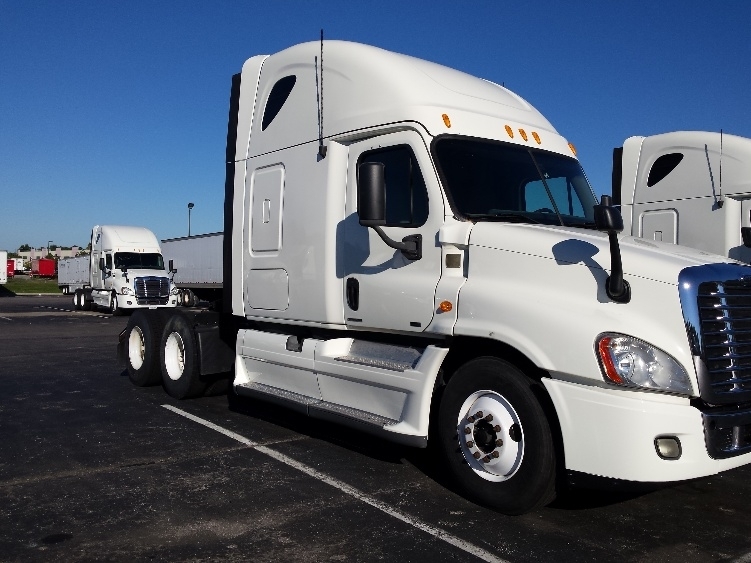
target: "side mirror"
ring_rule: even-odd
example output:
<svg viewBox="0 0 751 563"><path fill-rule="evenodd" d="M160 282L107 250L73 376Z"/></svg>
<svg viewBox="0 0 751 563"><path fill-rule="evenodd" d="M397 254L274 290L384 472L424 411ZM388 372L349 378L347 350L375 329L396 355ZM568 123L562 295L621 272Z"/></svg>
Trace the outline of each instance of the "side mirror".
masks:
<svg viewBox="0 0 751 563"><path fill-rule="evenodd" d="M385 164L378 162L367 162L360 165L358 169L358 207L359 225L366 227L373 228L386 245L400 251L409 260L420 260L422 256L422 235L418 234L405 236L400 243L390 238L381 228L386 225L386 203Z"/></svg>
<svg viewBox="0 0 751 563"><path fill-rule="evenodd" d="M168 267L169 273L175 274L177 271L175 268L174 270L174 262L171 258L168 263Z"/></svg>
<svg viewBox="0 0 751 563"><path fill-rule="evenodd" d="M358 213L360 225L367 227L384 226L386 222L385 215L386 197L385 186L385 164L378 162L367 162L360 165L358 171Z"/></svg>
<svg viewBox="0 0 751 563"><path fill-rule="evenodd" d="M612 206L612 197L603 194L600 205L594 205L594 214L595 224L597 229L608 234L610 247L611 261L611 273L606 282L606 292L609 298L618 303L628 303L631 297L630 286L624 279L620 249L617 234L623 230L623 221L621 213L617 208Z"/></svg>
<svg viewBox="0 0 751 563"><path fill-rule="evenodd" d="M622 216L617 208L612 206L612 200L611 196L603 195L601 199L601 205L594 205L594 218L597 230L604 232L621 232L623 229L623 221Z"/></svg>

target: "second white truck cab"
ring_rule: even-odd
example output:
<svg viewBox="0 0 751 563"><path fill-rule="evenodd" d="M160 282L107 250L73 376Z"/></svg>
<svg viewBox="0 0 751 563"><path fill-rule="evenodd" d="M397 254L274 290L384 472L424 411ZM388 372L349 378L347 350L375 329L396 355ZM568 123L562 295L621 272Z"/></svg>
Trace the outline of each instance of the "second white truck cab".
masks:
<svg viewBox="0 0 751 563"><path fill-rule="evenodd" d="M614 150L613 197L621 206L625 232L637 237L687 246L751 263L751 221L751 139L717 132L695 131L677 131L648 137L636 136L628 138L621 147Z"/></svg>
<svg viewBox="0 0 751 563"><path fill-rule="evenodd" d="M177 291L165 266L158 240L150 230L142 227L108 225L100 226L93 226L91 240L91 253L89 258L88 281L86 287L76 289L74 295L74 306L78 309L90 309L92 304L109 310L114 314L130 309L147 308L176 307L178 300Z"/></svg>
<svg viewBox="0 0 751 563"><path fill-rule="evenodd" d="M669 482L705 476L751 462L751 363L741 359L751 339L738 313L751 306L751 291L729 298L751 284L751 269L714 254L619 234L624 224L607 196L598 204L569 142L527 101L501 86L440 65L356 43L331 41L298 45L275 54L251 57L233 79L227 139L222 313L136 311L121 336L119 349L135 385L161 384L178 399L200 395L220 372L231 369L236 394L275 403L417 447L435 445L459 490L474 500L514 515L550 502L562 477L573 474L637 482ZM320 92L320 49L325 49L325 93Z"/></svg>

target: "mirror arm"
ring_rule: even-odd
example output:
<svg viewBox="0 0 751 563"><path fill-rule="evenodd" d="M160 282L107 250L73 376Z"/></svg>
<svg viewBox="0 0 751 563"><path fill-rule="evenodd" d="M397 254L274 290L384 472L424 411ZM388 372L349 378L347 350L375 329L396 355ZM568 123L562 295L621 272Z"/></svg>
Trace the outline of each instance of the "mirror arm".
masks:
<svg viewBox="0 0 751 563"><path fill-rule="evenodd" d="M372 227L383 241L386 244L390 247L401 251L404 256L410 260L418 260L422 258L422 235L409 235L403 238L401 243L392 239L378 226L372 226Z"/></svg>

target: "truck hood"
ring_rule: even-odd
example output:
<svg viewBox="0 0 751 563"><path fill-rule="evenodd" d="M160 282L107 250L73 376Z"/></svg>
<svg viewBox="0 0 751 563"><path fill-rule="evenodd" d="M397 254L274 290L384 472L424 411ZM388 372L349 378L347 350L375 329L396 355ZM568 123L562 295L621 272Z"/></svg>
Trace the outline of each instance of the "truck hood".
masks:
<svg viewBox="0 0 751 563"><path fill-rule="evenodd" d="M609 271L611 267L609 240L606 233L578 228L541 225L491 222L479 222L472 227L469 240L469 246L492 248L501 251L524 254L555 261L559 264L581 264L587 267ZM676 285L679 272L687 267L713 263L739 263L725 257L691 248L629 236L619 236L624 276L633 276Z"/></svg>

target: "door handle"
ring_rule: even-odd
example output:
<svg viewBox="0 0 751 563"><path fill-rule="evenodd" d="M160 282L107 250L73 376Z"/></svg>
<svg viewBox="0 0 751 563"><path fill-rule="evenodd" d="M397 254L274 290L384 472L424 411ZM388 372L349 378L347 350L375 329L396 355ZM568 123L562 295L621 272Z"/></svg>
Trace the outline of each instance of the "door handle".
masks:
<svg viewBox="0 0 751 563"><path fill-rule="evenodd" d="M357 311L359 307L359 281L355 278L351 277L347 279L346 286L346 294L347 304L350 309L354 311Z"/></svg>

